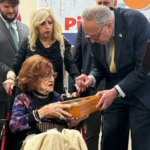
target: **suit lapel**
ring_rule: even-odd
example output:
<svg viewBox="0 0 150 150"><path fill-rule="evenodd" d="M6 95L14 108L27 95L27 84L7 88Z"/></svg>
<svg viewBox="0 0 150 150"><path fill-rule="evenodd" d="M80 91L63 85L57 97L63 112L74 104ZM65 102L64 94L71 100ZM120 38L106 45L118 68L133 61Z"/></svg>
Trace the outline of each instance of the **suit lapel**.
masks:
<svg viewBox="0 0 150 150"><path fill-rule="evenodd" d="M2 33L3 31L5 35L6 35L12 46L14 51L17 52L17 50L15 46L14 42L10 33L8 29L3 21L1 17L0 18L0 27L2 31Z"/></svg>
<svg viewBox="0 0 150 150"><path fill-rule="evenodd" d="M114 9L115 17L115 57L116 67L118 71L119 69L119 63L120 55L122 48L125 35L125 32L124 27L125 29L124 23L124 19L122 15L123 14L118 13L118 9Z"/></svg>
<svg viewBox="0 0 150 150"><path fill-rule="evenodd" d="M98 57L97 58L109 73L109 69L106 61L106 55L105 46L98 43L94 43L93 45L92 43L92 50L94 54L94 56Z"/></svg>

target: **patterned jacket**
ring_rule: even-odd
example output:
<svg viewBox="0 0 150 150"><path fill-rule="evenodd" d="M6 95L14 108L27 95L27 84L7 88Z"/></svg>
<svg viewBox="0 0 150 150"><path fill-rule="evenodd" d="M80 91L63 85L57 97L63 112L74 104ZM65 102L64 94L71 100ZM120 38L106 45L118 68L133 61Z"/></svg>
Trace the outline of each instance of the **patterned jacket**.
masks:
<svg viewBox="0 0 150 150"><path fill-rule="evenodd" d="M31 124L29 124L28 115L32 113L32 111L40 108L40 106L38 106L32 101L29 93L22 93L16 97L13 105L12 116L11 115L10 125L9 125L12 132L15 133L22 131L25 131L27 135L34 133L33 129ZM40 120L50 122L55 122L59 124L66 124L66 121L65 121L58 119L49 119L45 117L44 117ZM53 92L53 97L51 101L51 103L58 102L58 101L62 101L62 97L58 94L59 93ZM33 123L35 123L34 121Z"/></svg>

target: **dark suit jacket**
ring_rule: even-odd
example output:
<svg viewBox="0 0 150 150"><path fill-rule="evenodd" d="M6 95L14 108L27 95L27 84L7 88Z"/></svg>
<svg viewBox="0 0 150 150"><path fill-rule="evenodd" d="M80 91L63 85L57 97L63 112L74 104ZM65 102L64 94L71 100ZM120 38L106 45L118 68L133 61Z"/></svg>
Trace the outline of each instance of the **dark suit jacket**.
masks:
<svg viewBox="0 0 150 150"><path fill-rule="evenodd" d="M73 56L75 63L80 71L80 73L83 73L88 75L90 72L92 65L91 49L91 48L88 38L86 38L82 27L82 23L81 22L79 29L76 40L74 47Z"/></svg>
<svg viewBox="0 0 150 150"><path fill-rule="evenodd" d="M75 63L77 67L80 72L80 73L88 75L90 73L92 66L92 62L93 64L91 54L91 47L89 41L85 36L82 26L82 23L81 23L78 31L76 41L74 46L73 57ZM69 79L69 92L74 92L75 90L74 83L70 77Z"/></svg>
<svg viewBox="0 0 150 150"><path fill-rule="evenodd" d="M6 80L6 75L13 60L17 51L17 50L15 46L14 42L8 29L3 21L0 16L0 96L0 101L5 101L6 97L6 95L1 83ZM19 37L19 47L26 36L27 37L29 33L29 31L28 27L24 24L18 21L17 22L17 26Z"/></svg>
<svg viewBox="0 0 150 150"><path fill-rule="evenodd" d="M150 88L150 81L149 72L142 71L140 67L144 53L147 41L147 39L150 39L150 27L148 21L144 15L139 12L135 10L119 8L115 9L116 8L111 8L114 10L115 16L115 64L116 62L117 73L115 74L110 73L106 60L105 52L105 48L104 46L97 43L91 44L92 50L92 55L94 63L94 65L90 74L94 76L96 80L96 85L99 85L98 84L103 77L106 77L106 88L109 89L113 87L114 87L117 83L126 95L128 98L132 95L135 95L150 111L150 100L149 102L150 92L148 91Z"/></svg>

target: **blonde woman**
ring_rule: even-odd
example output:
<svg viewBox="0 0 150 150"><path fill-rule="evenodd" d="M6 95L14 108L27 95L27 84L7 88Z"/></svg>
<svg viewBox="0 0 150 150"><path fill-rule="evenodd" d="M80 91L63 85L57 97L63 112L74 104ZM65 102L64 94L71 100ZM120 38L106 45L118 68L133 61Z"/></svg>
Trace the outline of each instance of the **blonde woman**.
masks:
<svg viewBox="0 0 150 150"><path fill-rule="evenodd" d="M72 59L72 57L70 51L71 44L65 39L63 39L60 33L61 29L61 27L55 18L53 12L51 8L46 8L42 7L44 8L40 8L34 12L31 16L30 21L30 33L28 38L24 40L21 47L18 52L11 66L10 70L7 75L7 79L3 84L4 87L7 93L10 94L15 84L15 81L18 74L21 68L22 63L29 57L35 54L38 54L52 61L53 64L58 76L55 82L55 85L54 90L60 94L64 93L63 92L64 76L64 72L63 68L65 68L71 76L73 79L80 74L77 68Z"/></svg>

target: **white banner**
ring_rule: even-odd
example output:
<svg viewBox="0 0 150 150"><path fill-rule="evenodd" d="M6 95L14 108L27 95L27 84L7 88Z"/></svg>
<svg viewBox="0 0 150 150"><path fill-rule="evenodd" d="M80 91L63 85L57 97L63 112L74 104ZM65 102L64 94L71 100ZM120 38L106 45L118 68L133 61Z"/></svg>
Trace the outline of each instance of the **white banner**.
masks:
<svg viewBox="0 0 150 150"><path fill-rule="evenodd" d="M63 33L76 33L82 18L81 17L83 10L90 5L96 4L95 3L96 0L37 0L37 7L51 7L54 11L57 21L61 24ZM147 18L150 22L150 0L118 0L118 7L129 8L135 8L142 12Z"/></svg>

